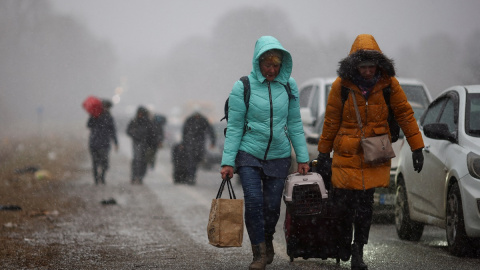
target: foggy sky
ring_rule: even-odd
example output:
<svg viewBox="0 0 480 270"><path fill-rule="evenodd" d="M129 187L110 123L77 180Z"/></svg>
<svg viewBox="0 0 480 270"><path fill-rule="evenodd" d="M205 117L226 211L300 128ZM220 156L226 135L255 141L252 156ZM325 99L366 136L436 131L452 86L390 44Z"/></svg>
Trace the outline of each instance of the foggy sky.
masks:
<svg viewBox="0 0 480 270"><path fill-rule="evenodd" d="M349 0L330 1L244 0L240 1L212 0L197 1L123 0L49 0L55 13L41 12L43 0L1 0L7 6L19 8L9 12L5 10L2 32L6 46L0 47L8 58L2 66L3 79L0 83L0 124L15 124L20 127L33 127L55 123L59 126L74 126L84 130L88 116L80 105L83 99L92 94L104 98L112 98L119 89L124 91L120 102L111 111L117 119L131 117L138 105L146 105L154 112L170 115L175 112L188 113L194 102L207 104L215 122L223 116L223 103L236 79L250 72L255 41L262 35L275 35L292 54L294 66L292 75L299 84L311 77L335 76L339 60L347 55L357 34L368 33L374 35L384 53L395 60L399 75L417 78L426 82L434 98L441 90L452 85L479 81L470 71L475 64L466 65L465 58L480 63L480 56L469 57L480 50L475 40L480 39L480 19L477 15L480 5L478 0L456 1L421 1ZM468 38L470 42L467 51L462 47ZM19 134L15 128L9 128L15 134ZM20 28L24 24L30 28Z"/></svg>
<svg viewBox="0 0 480 270"><path fill-rule="evenodd" d="M312 40L317 39L327 40L340 34L344 34L353 40L357 34L366 33L374 35L384 51L392 53L406 44L416 44L420 38L435 32L440 32L448 34L455 38L464 39L480 22L478 14L480 7L480 1L476 0L451 1L447 0L361 0L320 1L316 0L248 0L236 1L214 0L187 0L173 1L145 0L51 0L59 11L79 17L99 36L111 40L115 45L117 52L125 59L134 59L138 57L164 56L181 41L193 36L211 36L214 25L222 15L229 11L243 7L251 7L267 9L275 7L285 11L298 33Z"/></svg>

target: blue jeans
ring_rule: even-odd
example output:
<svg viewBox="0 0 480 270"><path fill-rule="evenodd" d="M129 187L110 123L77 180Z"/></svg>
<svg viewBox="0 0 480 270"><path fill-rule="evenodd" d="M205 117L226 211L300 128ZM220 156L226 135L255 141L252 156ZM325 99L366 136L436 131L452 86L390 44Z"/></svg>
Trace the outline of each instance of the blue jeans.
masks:
<svg viewBox="0 0 480 270"><path fill-rule="evenodd" d="M273 235L280 215L281 201L286 176L282 178L269 177L265 175L260 167L241 166L237 170L241 180L244 194L245 212L245 223L250 240L252 245L256 245L265 241L265 234Z"/></svg>

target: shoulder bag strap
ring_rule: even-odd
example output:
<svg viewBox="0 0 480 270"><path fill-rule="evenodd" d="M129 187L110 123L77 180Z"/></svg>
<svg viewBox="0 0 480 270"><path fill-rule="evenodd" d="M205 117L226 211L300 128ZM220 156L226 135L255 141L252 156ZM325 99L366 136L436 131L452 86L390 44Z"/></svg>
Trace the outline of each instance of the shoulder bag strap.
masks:
<svg viewBox="0 0 480 270"><path fill-rule="evenodd" d="M362 139L365 138L365 133L364 135L363 127L359 111L356 100L355 94L351 89L350 91L352 95L354 106L356 114L357 121L362 134Z"/></svg>

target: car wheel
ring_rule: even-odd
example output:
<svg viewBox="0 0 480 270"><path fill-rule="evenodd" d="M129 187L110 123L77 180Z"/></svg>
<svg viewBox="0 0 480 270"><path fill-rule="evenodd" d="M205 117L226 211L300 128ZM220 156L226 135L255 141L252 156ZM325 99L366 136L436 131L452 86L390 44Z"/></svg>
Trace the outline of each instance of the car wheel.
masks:
<svg viewBox="0 0 480 270"><path fill-rule="evenodd" d="M404 183L401 181L399 181L399 185L397 186L395 200L395 222L397 234L400 239L404 240L415 241L419 241L423 233L424 224L410 220L408 204L406 189Z"/></svg>
<svg viewBox="0 0 480 270"><path fill-rule="evenodd" d="M448 192L446 212L446 234L449 250L453 255L460 256L464 256L470 249L470 245L468 236L466 235L463 212L461 196L459 188L458 183L454 183Z"/></svg>

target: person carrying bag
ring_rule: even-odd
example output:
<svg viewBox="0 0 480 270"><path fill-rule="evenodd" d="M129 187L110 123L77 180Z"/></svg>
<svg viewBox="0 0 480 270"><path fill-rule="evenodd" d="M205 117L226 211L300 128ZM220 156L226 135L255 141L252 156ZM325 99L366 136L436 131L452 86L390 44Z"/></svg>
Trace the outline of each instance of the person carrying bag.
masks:
<svg viewBox="0 0 480 270"><path fill-rule="evenodd" d="M244 201L236 198L230 178L226 178L222 182L218 191L216 198L212 200L211 208L207 228L209 243L214 246L219 247L241 247L243 239L243 205ZM225 184L226 184L229 192L229 199L223 199L221 198Z"/></svg>
<svg viewBox="0 0 480 270"><path fill-rule="evenodd" d="M395 76L395 68L392 60L383 54L373 36L368 34L361 34L355 39L348 56L339 62L338 77L332 85L327 102L324 125L318 145L317 171L327 171L331 168L334 204L345 218L342 226L344 230L339 252L341 259L351 253L351 270L367 270L368 266L363 259L363 250L368 241L372 219L375 188L389 187L392 151L388 151L391 137L389 120L390 108L396 121L404 133L412 152L415 170L420 172L423 165L422 149L424 145L422 137L415 119L413 110L404 92ZM384 88L390 88L389 105L385 101ZM345 101L342 97L342 89L350 89ZM327 167L328 161L333 150L332 167Z"/></svg>

